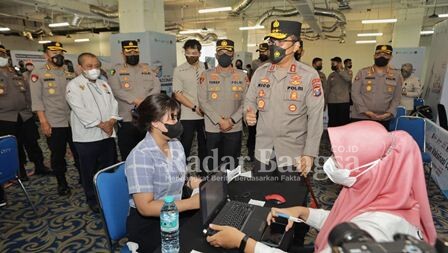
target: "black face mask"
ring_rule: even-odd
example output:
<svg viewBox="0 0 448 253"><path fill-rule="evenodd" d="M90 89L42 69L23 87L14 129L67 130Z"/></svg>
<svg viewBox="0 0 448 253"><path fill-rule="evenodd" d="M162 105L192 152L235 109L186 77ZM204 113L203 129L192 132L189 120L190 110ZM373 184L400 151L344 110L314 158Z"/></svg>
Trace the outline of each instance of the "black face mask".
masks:
<svg viewBox="0 0 448 253"><path fill-rule="evenodd" d="M285 49L279 46L274 45L270 45L270 58L272 63L276 64L282 61L285 56L286 56L286 50L288 49Z"/></svg>
<svg viewBox="0 0 448 253"><path fill-rule="evenodd" d="M294 54L294 58L298 61L300 61L301 57L301 52L300 51L296 51Z"/></svg>
<svg viewBox="0 0 448 253"><path fill-rule="evenodd" d="M51 58L52 63L58 67L62 67L64 63L64 56L60 54L58 54L52 57Z"/></svg>
<svg viewBox="0 0 448 253"><path fill-rule="evenodd" d="M390 60L384 57L377 57L379 58L375 58L375 65L379 67L383 67L387 65L389 61Z"/></svg>
<svg viewBox="0 0 448 253"><path fill-rule="evenodd" d="M238 64L236 64L236 68L242 70L242 65Z"/></svg>
<svg viewBox="0 0 448 253"><path fill-rule="evenodd" d="M269 56L265 54L261 54L259 57L259 60L263 62L267 61L269 58Z"/></svg>
<svg viewBox="0 0 448 253"><path fill-rule="evenodd" d="M139 62L139 55L128 55L130 56L126 56L126 63L132 66L134 66L138 64Z"/></svg>
<svg viewBox="0 0 448 253"><path fill-rule="evenodd" d="M334 72L335 71L339 68L335 65L332 65L331 68Z"/></svg>
<svg viewBox="0 0 448 253"><path fill-rule="evenodd" d="M322 70L322 66L321 65L317 65L316 67L315 65L315 69L318 71L321 71Z"/></svg>
<svg viewBox="0 0 448 253"><path fill-rule="evenodd" d="M197 56L186 56L186 58L187 62L191 65L195 64L199 59L199 57Z"/></svg>
<svg viewBox="0 0 448 253"><path fill-rule="evenodd" d="M163 132L161 133L171 139L177 138L181 136L183 132L183 127L180 121L178 121L174 124L164 124L167 130L167 132Z"/></svg>
<svg viewBox="0 0 448 253"><path fill-rule="evenodd" d="M225 68L229 66L232 62L232 56L226 55L228 54L222 54L224 55L219 55L217 58L219 65Z"/></svg>

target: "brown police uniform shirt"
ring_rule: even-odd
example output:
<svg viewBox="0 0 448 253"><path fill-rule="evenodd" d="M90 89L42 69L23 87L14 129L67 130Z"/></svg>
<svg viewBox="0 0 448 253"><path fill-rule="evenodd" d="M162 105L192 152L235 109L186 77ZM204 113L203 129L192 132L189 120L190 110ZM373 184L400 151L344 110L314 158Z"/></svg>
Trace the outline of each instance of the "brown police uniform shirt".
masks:
<svg viewBox="0 0 448 253"><path fill-rule="evenodd" d="M161 89L161 85L159 80L148 64L144 63L141 63L135 66L131 66L126 64L117 64L110 72L109 79L108 79L114 95L118 103L119 116L122 117L124 122L131 122L132 120L131 110L134 106L133 101L138 98L144 100L147 96L160 93Z"/></svg>
<svg viewBox="0 0 448 253"><path fill-rule="evenodd" d="M0 68L0 120L3 121L16 122L20 114L22 121L26 121L32 117L29 87L26 83L22 76L18 75L13 68Z"/></svg>
<svg viewBox="0 0 448 253"><path fill-rule="evenodd" d="M245 99L244 112L250 107L259 111L259 117L257 123L256 150L255 155L256 159L267 164L275 149L275 156L279 166L285 166L294 165L294 161L301 155L318 156L320 140L323 129L323 119L324 97L321 80L316 70L311 67L294 60L288 69L281 69L273 64L267 64L260 67L254 74Z"/></svg>
<svg viewBox="0 0 448 253"><path fill-rule="evenodd" d="M400 73L388 67L385 73L376 73L373 66L361 69L357 74L353 82L351 92L353 103L352 118L361 119L368 119L370 118L363 113L370 111L377 114L383 114L388 112L394 115L396 114L396 108L400 103L402 88L402 78Z"/></svg>
<svg viewBox="0 0 448 253"><path fill-rule="evenodd" d="M30 86L32 107L32 111L44 111L47 118L52 128L53 127L68 127L69 125L70 109L65 97L66 87L69 81L70 81L77 76L75 74L67 71L63 68L54 68L47 64L39 69L34 69L31 74L29 82Z"/></svg>
<svg viewBox="0 0 448 253"><path fill-rule="evenodd" d="M205 131L212 133L219 133L220 131L219 121L223 118L231 118L236 124L227 133L242 131L242 126L243 104L244 98L249 82L247 75L243 71L232 68L230 72L224 72L220 66L216 68L207 70L203 72L200 78L200 84L198 87L198 98L200 106L205 114Z"/></svg>
<svg viewBox="0 0 448 253"><path fill-rule="evenodd" d="M328 76L327 85L327 89L325 90L326 102L329 103L349 103L350 101L351 81L351 77L347 70L343 70L338 72L334 71Z"/></svg>

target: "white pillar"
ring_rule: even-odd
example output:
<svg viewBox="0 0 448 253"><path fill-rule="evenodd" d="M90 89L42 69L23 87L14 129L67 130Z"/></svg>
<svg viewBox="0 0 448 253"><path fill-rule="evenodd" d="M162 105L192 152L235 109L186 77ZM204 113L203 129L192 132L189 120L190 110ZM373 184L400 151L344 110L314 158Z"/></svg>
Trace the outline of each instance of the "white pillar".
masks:
<svg viewBox="0 0 448 253"><path fill-rule="evenodd" d="M418 47L420 39L420 33L422 26L425 13L425 8L420 8L408 9L404 8L399 10L397 17L398 21L395 23L392 40L392 47Z"/></svg>
<svg viewBox="0 0 448 253"><path fill-rule="evenodd" d="M164 32L165 30L164 4L163 0L119 0L119 11L120 33L144 32L149 31Z"/></svg>

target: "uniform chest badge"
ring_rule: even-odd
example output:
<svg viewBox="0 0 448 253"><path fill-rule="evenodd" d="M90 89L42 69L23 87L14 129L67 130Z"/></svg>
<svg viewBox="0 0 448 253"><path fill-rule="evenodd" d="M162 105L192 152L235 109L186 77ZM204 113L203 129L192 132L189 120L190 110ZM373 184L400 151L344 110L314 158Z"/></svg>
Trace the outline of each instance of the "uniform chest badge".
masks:
<svg viewBox="0 0 448 253"><path fill-rule="evenodd" d="M261 83L265 84L270 83L270 82L269 78L265 77L260 80L261 82Z"/></svg>
<svg viewBox="0 0 448 253"><path fill-rule="evenodd" d="M31 77L31 81L34 82L35 82L39 79L38 75L34 74L32 74Z"/></svg>
<svg viewBox="0 0 448 253"><path fill-rule="evenodd" d="M51 87L48 91L48 93L52 95L56 93L56 90L52 88Z"/></svg>
<svg viewBox="0 0 448 253"><path fill-rule="evenodd" d="M316 78L312 80L313 94L315 97L319 97L322 93L321 86L321 82L320 78Z"/></svg>
<svg viewBox="0 0 448 253"><path fill-rule="evenodd" d="M216 92L212 92L211 96L212 100L214 100L218 99L218 94Z"/></svg>
<svg viewBox="0 0 448 253"><path fill-rule="evenodd" d="M297 100L298 99L298 95L296 91L292 91L290 94L290 100Z"/></svg>
<svg viewBox="0 0 448 253"><path fill-rule="evenodd" d="M393 92L394 88L393 86L388 86L387 90L389 91L387 92L391 92L389 93Z"/></svg>
<svg viewBox="0 0 448 253"><path fill-rule="evenodd" d="M82 84L78 86L80 87L79 88L84 91L85 87L86 86Z"/></svg>
<svg viewBox="0 0 448 253"><path fill-rule="evenodd" d="M300 85L302 84L301 77L302 76L295 75L291 77L290 84L293 85Z"/></svg>
<svg viewBox="0 0 448 253"><path fill-rule="evenodd" d="M235 93L234 96L235 99L240 99L241 97L240 93Z"/></svg>
<svg viewBox="0 0 448 253"><path fill-rule="evenodd" d="M50 73L46 73L45 72L44 77L49 78L53 77L52 76Z"/></svg>
<svg viewBox="0 0 448 253"><path fill-rule="evenodd" d="M264 109L265 105L265 101L262 99L260 99L257 104L258 109L260 110Z"/></svg>
<svg viewBox="0 0 448 253"><path fill-rule="evenodd" d="M219 79L219 75L217 74L211 74L211 80L216 81L220 80Z"/></svg>
<svg viewBox="0 0 448 253"><path fill-rule="evenodd" d="M372 86L371 85L367 85L366 89L369 93L372 89Z"/></svg>
<svg viewBox="0 0 448 253"><path fill-rule="evenodd" d="M259 90L258 95L260 97L265 97L265 95L266 95L264 90Z"/></svg>
<svg viewBox="0 0 448 253"><path fill-rule="evenodd" d="M296 64L292 64L290 67L290 72L296 72Z"/></svg>
<svg viewBox="0 0 448 253"><path fill-rule="evenodd" d="M130 84L129 83L125 83L124 86L125 88L129 88L130 86Z"/></svg>
<svg viewBox="0 0 448 253"><path fill-rule="evenodd" d="M297 110L297 106L294 104L290 104L288 108L290 112L295 112Z"/></svg>

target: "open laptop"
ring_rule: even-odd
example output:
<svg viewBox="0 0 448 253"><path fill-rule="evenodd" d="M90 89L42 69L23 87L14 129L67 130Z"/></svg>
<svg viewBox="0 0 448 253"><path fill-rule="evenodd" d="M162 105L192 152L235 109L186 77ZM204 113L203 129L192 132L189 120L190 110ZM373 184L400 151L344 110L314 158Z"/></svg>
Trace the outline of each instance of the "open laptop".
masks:
<svg viewBox="0 0 448 253"><path fill-rule="evenodd" d="M225 172L219 172L212 175L208 181L203 181L200 186L200 206L204 232L209 235L214 234L214 231L210 231L209 224L224 225L235 227L249 236L258 240L260 239L267 225L266 219L270 209L241 202L228 200L228 187Z"/></svg>

